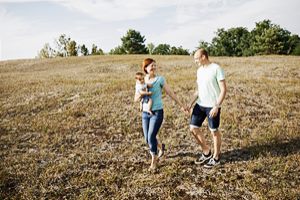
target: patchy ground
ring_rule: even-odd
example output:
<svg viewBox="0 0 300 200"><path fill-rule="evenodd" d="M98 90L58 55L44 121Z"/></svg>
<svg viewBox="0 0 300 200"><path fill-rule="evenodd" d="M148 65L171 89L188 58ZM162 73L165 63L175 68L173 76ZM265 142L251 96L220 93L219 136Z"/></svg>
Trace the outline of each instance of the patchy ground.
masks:
<svg viewBox="0 0 300 200"><path fill-rule="evenodd" d="M222 109L221 130L223 134L222 155L222 165L210 171L193 163L199 152L199 148L189 132L188 127L189 120L167 96L164 97L165 109L165 118L159 137L167 145L167 152L160 161L158 173L149 173L150 157L142 135L140 114L138 110L138 104L133 104L134 86L134 75L145 56L97 56L42 60L21 60L0 62L0 198L5 199L300 199L299 161L300 157L299 109L300 105L300 57L284 56L271 56L240 58L217 57L211 59L225 68L228 93ZM196 86L195 80L196 68L191 57L185 56L155 56L159 66L159 73L165 76L169 84L183 101L189 102ZM205 135L211 140L208 130L204 127Z"/></svg>

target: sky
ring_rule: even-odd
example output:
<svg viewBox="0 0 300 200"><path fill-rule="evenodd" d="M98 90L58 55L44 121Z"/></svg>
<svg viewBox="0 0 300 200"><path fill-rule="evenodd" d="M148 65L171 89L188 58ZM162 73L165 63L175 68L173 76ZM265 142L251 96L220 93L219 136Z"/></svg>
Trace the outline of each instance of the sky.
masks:
<svg viewBox="0 0 300 200"><path fill-rule="evenodd" d="M5 60L29 58L35 58L46 43L55 48L55 41L61 34L65 34L82 46L83 43L90 49L93 43L106 52L122 44L121 39L130 28L140 32L146 39L145 44L151 43L155 45L166 44L177 47L181 46L192 51L198 46L200 40L210 42L219 28L245 27L250 31L255 27L255 23L267 19L294 34L300 35L300 10L300 0L184 0L0 0L0 60Z"/></svg>

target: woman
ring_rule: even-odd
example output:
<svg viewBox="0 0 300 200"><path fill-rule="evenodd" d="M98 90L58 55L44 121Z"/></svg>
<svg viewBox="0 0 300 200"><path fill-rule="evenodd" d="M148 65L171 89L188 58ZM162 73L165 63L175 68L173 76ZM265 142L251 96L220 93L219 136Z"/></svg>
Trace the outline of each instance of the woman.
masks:
<svg viewBox="0 0 300 200"><path fill-rule="evenodd" d="M149 146L150 152L152 158L151 163L150 170L156 169L158 156L159 157L163 155L164 148L164 144L158 142L156 137L163 121L164 112L163 111L162 90L164 89L167 95L169 95L176 103L180 105L182 111L186 111L189 109L184 106L182 102L178 100L177 96L176 96L167 83L164 77L156 74L157 66L155 60L151 59L152 58L148 58L143 61L142 70L146 73L145 82L153 86L148 90L153 93L151 97L152 99L152 114L143 110L142 117L142 123L144 136L146 141ZM135 102L139 101L142 95L138 93L136 93L134 98ZM157 152L159 148L159 153Z"/></svg>

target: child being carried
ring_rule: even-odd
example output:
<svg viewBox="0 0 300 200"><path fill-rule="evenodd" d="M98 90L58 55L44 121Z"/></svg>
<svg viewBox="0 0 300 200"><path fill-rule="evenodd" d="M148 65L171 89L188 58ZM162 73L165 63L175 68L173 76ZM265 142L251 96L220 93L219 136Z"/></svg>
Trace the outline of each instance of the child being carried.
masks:
<svg viewBox="0 0 300 200"><path fill-rule="evenodd" d="M152 92L150 92L149 93L148 88L150 88L153 86L150 84L146 84L144 78L144 73L140 72L137 72L135 76L136 82L136 87L135 85L136 91L137 94L138 92L141 96L140 107L140 111L143 111L143 106L144 106L144 111L149 113L149 114L153 115L152 111L151 110L152 104L152 100L150 96L152 95ZM145 109L145 104L146 106L146 108Z"/></svg>

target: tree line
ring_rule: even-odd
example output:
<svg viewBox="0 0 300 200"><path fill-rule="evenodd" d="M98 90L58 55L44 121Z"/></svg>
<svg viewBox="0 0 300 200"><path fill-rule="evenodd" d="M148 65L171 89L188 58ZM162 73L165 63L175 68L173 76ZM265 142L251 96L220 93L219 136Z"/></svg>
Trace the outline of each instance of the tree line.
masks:
<svg viewBox="0 0 300 200"><path fill-rule="evenodd" d="M264 20L257 23L253 30L249 31L244 27L231 28L227 30L223 28L217 30L216 35L211 42L200 40L198 46L195 48L206 48L211 56L242 56L265 55L275 54L288 55L300 55L300 36L293 34L287 30L282 28L278 25L274 24L269 20ZM156 46L152 43L145 44L145 36L142 36L140 32L132 29L129 29L125 35L121 39L121 45L114 48L107 53L112 55L131 54L142 54L165 55L188 55L193 53L181 46L177 47L166 44L159 44ZM93 44L90 50L87 48L85 44L80 45L74 40L62 33L55 41L55 49L46 43L43 48L39 51L38 56L40 58L63 57L76 56L101 55L105 54L102 49Z"/></svg>

